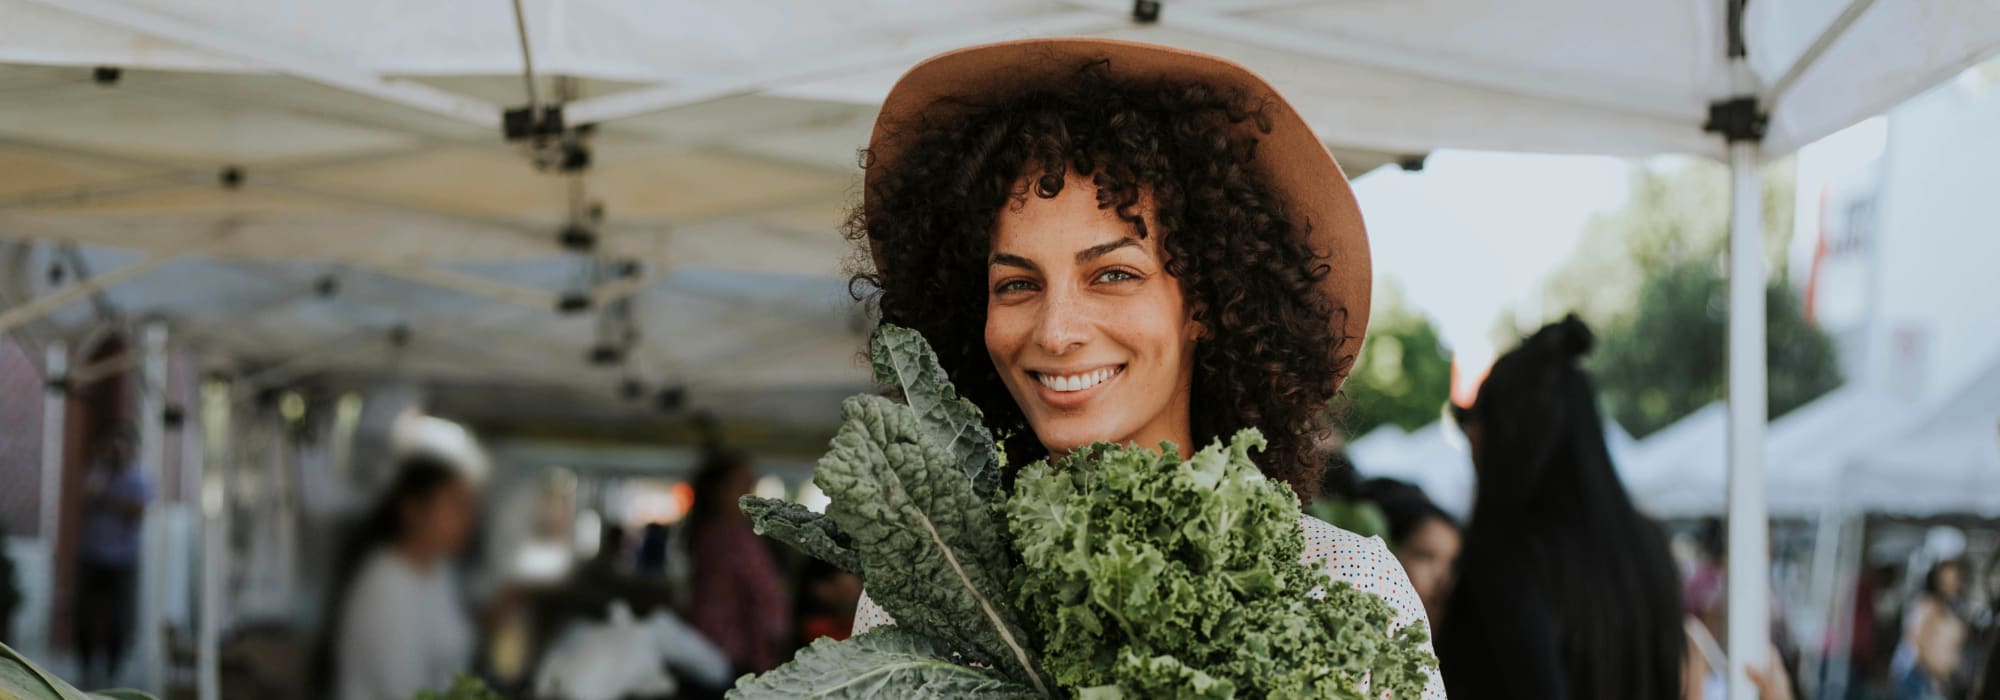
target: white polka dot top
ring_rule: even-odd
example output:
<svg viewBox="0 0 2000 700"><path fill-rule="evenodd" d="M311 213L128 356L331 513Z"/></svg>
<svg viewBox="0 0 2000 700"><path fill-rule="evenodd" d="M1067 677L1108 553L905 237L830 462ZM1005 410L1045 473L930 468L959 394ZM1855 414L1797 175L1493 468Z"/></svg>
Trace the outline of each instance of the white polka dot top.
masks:
<svg viewBox="0 0 2000 700"><path fill-rule="evenodd" d="M1379 538L1360 536L1303 514L1301 520L1305 542L1301 562L1321 565L1333 579L1350 583L1360 590L1380 596L1395 612L1393 630L1419 624L1429 634L1429 622L1420 600L1399 563ZM890 616L863 593L857 612L853 633L858 634L877 627L894 624ZM1434 669L1420 700L1445 700L1447 696L1440 676ZM1426 641L1425 648L1430 650L1431 644Z"/></svg>

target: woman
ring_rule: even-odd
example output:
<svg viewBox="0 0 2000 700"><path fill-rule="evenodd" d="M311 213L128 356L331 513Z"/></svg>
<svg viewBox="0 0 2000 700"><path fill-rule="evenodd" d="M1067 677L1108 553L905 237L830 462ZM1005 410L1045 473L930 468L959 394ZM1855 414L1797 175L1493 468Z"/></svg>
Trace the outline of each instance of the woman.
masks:
<svg viewBox="0 0 2000 700"><path fill-rule="evenodd" d="M473 482L457 466L429 456L411 456L399 463L394 481L344 547L337 563L334 604L328 615L332 639L323 640L316 670L323 681L314 685L332 691L336 700L406 700L422 689L442 691L451 685L455 674L467 671L472 660L472 632L452 569L453 562L465 548L475 524L477 498Z"/></svg>
<svg viewBox="0 0 2000 700"><path fill-rule="evenodd" d="M1461 548L1461 533L1451 516L1431 501L1421 489L1411 484L1391 479L1377 478L1362 483L1358 491L1361 499L1374 504L1385 515L1390 546L1420 598L1433 624L1441 624L1443 609L1451 589L1453 569Z"/></svg>
<svg viewBox="0 0 2000 700"><path fill-rule="evenodd" d="M1618 480L1608 454L1592 381L1578 365L1593 339L1582 322L1573 317L1545 327L1494 363L1471 408L1458 412L1477 473L1476 499L1458 565L1458 576L1439 637L1439 652L1448 687L1464 698L1668 700L1681 697L1682 661L1685 651L1677 571L1662 531L1637 512Z"/></svg>
<svg viewBox="0 0 2000 700"><path fill-rule="evenodd" d="M1370 272L1365 231L1342 172L1296 112L1261 79L1232 62L1173 49L1107 40L1049 39L980 46L935 57L906 74L887 98L868 150L863 204L850 219L849 236L868 243L876 268L856 280L875 289L882 320L921 331L959 391L982 409L1017 466L1097 441L1172 446L1183 454L1243 427L1259 427L1271 444L1259 458L1264 472L1310 500L1322 467L1314 443L1326 431L1325 408L1358 350L1368 311ZM1421 604L1382 543L1303 517L1306 561L1385 599L1397 613L1394 626L1428 628ZM890 622L880 608L863 599L855 632ZM1435 677L1424 698L1444 697Z"/></svg>
<svg viewBox="0 0 2000 700"><path fill-rule="evenodd" d="M737 674L764 672L779 665L791 639L789 608L773 557L738 506L739 498L752 492L755 479L746 456L732 452L712 449L693 481L694 500L686 520L686 536L694 568L690 623L727 656Z"/></svg>
<svg viewBox="0 0 2000 700"><path fill-rule="evenodd" d="M1947 560L1934 565L1925 577L1922 591L1905 612L1902 637L1891 664L1896 700L1932 700L1943 697L1958 668L1968 628L1956 612L1963 589L1963 561Z"/></svg>

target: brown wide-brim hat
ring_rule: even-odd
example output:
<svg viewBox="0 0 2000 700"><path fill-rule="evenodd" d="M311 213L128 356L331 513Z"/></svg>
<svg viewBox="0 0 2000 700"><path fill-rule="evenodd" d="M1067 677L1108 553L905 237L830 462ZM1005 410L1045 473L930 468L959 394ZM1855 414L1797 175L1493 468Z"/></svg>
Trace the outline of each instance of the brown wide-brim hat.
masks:
<svg viewBox="0 0 2000 700"><path fill-rule="evenodd" d="M1332 308L1332 335L1346 338L1334 360L1358 356L1369 318L1372 283L1370 254L1363 220L1347 179L1330 152L1291 105L1268 82L1240 64L1220 57L1158 45L1099 38L1048 38L993 43L954 50L928 59L907 72L887 95L871 136L864 178L864 212L873 210L880 176L894 168L902 151L926 126L945 122L974 110L1077 77L1085 64L1102 61L1113 78L1138 82L1164 80L1204 83L1216 88L1239 90L1251 106L1260 104L1271 129L1258 135L1254 164L1282 194L1296 223L1309 225L1310 247L1330 257L1331 271L1322 284ZM875 240L869 240L878 271L884 262ZM1246 120L1241 128L1256 129L1254 121Z"/></svg>

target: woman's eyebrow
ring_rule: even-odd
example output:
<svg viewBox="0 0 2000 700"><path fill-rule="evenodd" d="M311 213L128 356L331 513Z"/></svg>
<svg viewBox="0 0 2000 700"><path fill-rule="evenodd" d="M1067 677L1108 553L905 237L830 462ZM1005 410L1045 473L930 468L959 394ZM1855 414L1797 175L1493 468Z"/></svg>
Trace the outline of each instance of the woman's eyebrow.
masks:
<svg viewBox="0 0 2000 700"><path fill-rule="evenodd" d="M1006 253L994 253L988 265L1001 265L1021 268L1032 271L1039 271L1039 267L1032 261L1024 257Z"/></svg>
<svg viewBox="0 0 2000 700"><path fill-rule="evenodd" d="M1076 254L1076 261L1080 263L1093 261L1121 248L1138 246L1138 240L1129 236L1118 240L1097 245L1084 249Z"/></svg>

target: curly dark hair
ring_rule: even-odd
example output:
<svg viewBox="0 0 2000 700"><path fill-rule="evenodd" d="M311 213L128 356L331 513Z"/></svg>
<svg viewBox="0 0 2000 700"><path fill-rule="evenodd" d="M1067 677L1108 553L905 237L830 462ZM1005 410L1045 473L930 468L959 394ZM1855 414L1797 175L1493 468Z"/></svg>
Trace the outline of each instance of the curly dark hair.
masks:
<svg viewBox="0 0 2000 700"><path fill-rule="evenodd" d="M987 302L984 281L995 221L1002 208L1030 197L1055 198L1072 172L1094 182L1100 208L1113 209L1142 236L1160 234L1166 270L1180 282L1193 318L1206 332L1195 344L1191 434L1197 446L1247 427L1260 428L1270 443L1262 461L1266 476L1287 481L1303 500L1316 494L1322 464L1313 451L1328 427L1327 404L1352 358L1329 324L1334 311L1320 284L1331 269L1329 257L1307 243L1311 222L1295 221L1282 195L1252 163L1260 137L1272 129L1261 105L1240 92L1197 82L1121 80L1101 61L1080 66L1075 78L986 104L958 100L946 106L957 118L928 118L890 134L899 145L895 163L878 163L868 150L862 154L870 173L868 205L854 209L844 229L852 241L873 243L878 270L854 275L857 299L873 295L882 321L913 328L928 338L958 390L981 408L1006 440L1011 463L1024 464L1047 455L992 366L984 341ZM1154 206L1152 232L1141 208L1142 196Z"/></svg>

